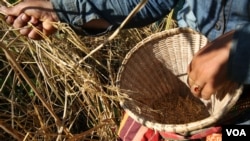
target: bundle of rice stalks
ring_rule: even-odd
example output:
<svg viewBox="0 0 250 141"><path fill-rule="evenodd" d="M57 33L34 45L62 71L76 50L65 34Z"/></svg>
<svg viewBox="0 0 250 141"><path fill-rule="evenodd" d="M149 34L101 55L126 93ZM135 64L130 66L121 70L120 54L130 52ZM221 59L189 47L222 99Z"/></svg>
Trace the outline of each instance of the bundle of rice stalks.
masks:
<svg viewBox="0 0 250 141"><path fill-rule="evenodd" d="M136 44L144 38L162 29L163 25L158 23L155 25L138 29L124 30L110 41L106 42L110 35L95 37L82 37L75 34L68 25L60 23L54 23L58 30L56 34L49 37L42 35L44 39L40 41L35 41L19 35L18 29L14 29L5 22L5 17L1 15L0 22L0 89L0 139L9 140L70 140L115 140L118 127L123 112L119 105L119 98L116 91L115 82L118 69L127 52ZM104 46L93 54L89 55L93 49L105 42ZM88 55L89 57L82 59ZM12 4L6 3L10 6Z"/></svg>
<svg viewBox="0 0 250 141"><path fill-rule="evenodd" d="M19 35L18 31L5 23L4 16L0 17L0 33L1 37L0 44L0 133L0 139L9 140L115 140L117 136L116 133L122 113L119 103L119 98L116 92L115 83L117 70L121 63L125 55L134 45L147 36L153 33L152 28L148 28L124 30L111 41L104 45L105 46L86 59L82 60L89 52L105 41L110 35L98 37L81 37L76 35L67 25L59 23L55 24L59 31L54 35L49 37L43 36L44 40L38 41L34 41Z"/></svg>
<svg viewBox="0 0 250 141"><path fill-rule="evenodd" d="M56 36L51 39L48 38L43 41L32 41L19 35L1 20L2 38L0 44L0 75L0 97L1 105L0 126L2 130L0 138L5 139L10 139L14 138L28 140L43 139L47 140L79 138L83 139L92 138L100 139L101 138L111 138L115 136L112 129L116 129L116 123L120 115L118 106L116 103L116 97L108 83L103 85L99 76L102 75L98 68L104 69L108 71L106 66L93 57L85 62L77 65L77 60L81 58L88 52L89 48L83 44L79 38L74 35L66 33L64 37L58 37ZM65 31L70 33L70 30Z"/></svg>

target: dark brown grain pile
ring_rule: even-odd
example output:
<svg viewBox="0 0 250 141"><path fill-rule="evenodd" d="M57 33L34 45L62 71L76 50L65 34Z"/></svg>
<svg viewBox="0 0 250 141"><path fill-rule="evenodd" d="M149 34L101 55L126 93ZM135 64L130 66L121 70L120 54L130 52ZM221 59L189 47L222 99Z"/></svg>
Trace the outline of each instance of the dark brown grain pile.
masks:
<svg viewBox="0 0 250 141"><path fill-rule="evenodd" d="M152 108L160 113L161 113L161 115L158 120L160 121L157 121L163 123L168 124L183 124L198 121L203 119L209 116L208 110L207 109L203 103L198 99L195 98L191 96L183 97L179 97L172 95L168 95L168 97L167 98L157 99L152 106Z"/></svg>
<svg viewBox="0 0 250 141"><path fill-rule="evenodd" d="M164 124L184 124L192 122L195 122L206 118L210 116L208 110L201 100L193 96L190 92L186 91L185 94L181 95L173 94L166 94L165 97L157 98L152 97L146 98L146 97L141 101L133 101L135 102L137 106L131 108L132 111L138 111L136 116L142 117L148 121L153 122Z"/></svg>

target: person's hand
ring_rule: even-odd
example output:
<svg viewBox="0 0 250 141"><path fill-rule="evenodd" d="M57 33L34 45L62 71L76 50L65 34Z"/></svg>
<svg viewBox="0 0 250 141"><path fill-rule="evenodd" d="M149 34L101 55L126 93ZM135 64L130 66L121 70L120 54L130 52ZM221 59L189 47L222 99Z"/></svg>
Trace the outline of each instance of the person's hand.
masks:
<svg viewBox="0 0 250 141"><path fill-rule="evenodd" d="M188 79L187 81L190 87L191 92L195 95L194 96L202 98L207 100L210 99L211 95L215 93L218 90L228 81L229 81L227 77L227 67L229 56L234 31L230 31L232 32L227 33L216 39L213 42L209 43L194 55L192 62L189 64L188 71Z"/></svg>
<svg viewBox="0 0 250 141"><path fill-rule="evenodd" d="M47 35L53 34L55 31L55 27L52 25L56 22L58 22L58 18L56 14L50 1L40 0L27 0L25 1L20 3L12 7L8 7L2 6L0 8L0 12L5 14L7 17L6 16L6 21L7 23L12 25L14 28L19 29L20 34L27 36L32 39L41 39L41 34L37 31L39 30L42 34Z"/></svg>

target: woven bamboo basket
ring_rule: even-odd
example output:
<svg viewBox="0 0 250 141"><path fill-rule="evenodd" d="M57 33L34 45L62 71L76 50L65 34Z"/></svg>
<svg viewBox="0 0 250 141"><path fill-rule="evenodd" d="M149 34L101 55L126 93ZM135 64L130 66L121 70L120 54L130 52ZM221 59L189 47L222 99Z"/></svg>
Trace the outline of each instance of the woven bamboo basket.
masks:
<svg viewBox="0 0 250 141"><path fill-rule="evenodd" d="M242 90L242 86L232 83L225 84L225 87L212 96L210 100L204 100L194 97L191 93L187 84L187 66L191 61L193 56L201 47L205 46L208 42L207 38L201 34L194 31L188 28L176 28L154 34L143 40L130 50L124 59L117 75L117 82L118 92L121 98L120 104L128 114L130 116L136 121L147 127L161 132L186 133L197 133L197 131L211 127L220 119L235 105L241 94Z"/></svg>

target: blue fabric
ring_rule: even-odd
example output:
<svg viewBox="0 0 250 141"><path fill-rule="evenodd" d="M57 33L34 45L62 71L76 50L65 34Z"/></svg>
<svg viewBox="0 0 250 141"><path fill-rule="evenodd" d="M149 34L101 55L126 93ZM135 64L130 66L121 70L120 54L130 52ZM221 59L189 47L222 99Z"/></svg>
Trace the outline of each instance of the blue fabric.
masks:
<svg viewBox="0 0 250 141"><path fill-rule="evenodd" d="M233 45L231 49L229 61L229 67L228 65L229 71L229 76L230 76L232 80L245 84L249 84L250 78L250 24L244 24L244 26L238 30L236 32L234 36Z"/></svg>
<svg viewBox="0 0 250 141"><path fill-rule="evenodd" d="M81 34L92 35L91 31L84 30L81 26L85 23L94 19L104 19L113 25L102 33L97 34L103 34L113 29L122 23L122 22L140 1L141 0L51 0L54 7L60 20L69 24L74 29ZM167 15L174 6L176 2L175 1L157 0L149 0L146 6L139 12L134 17L131 21L125 28L139 27L147 25L160 19Z"/></svg>

